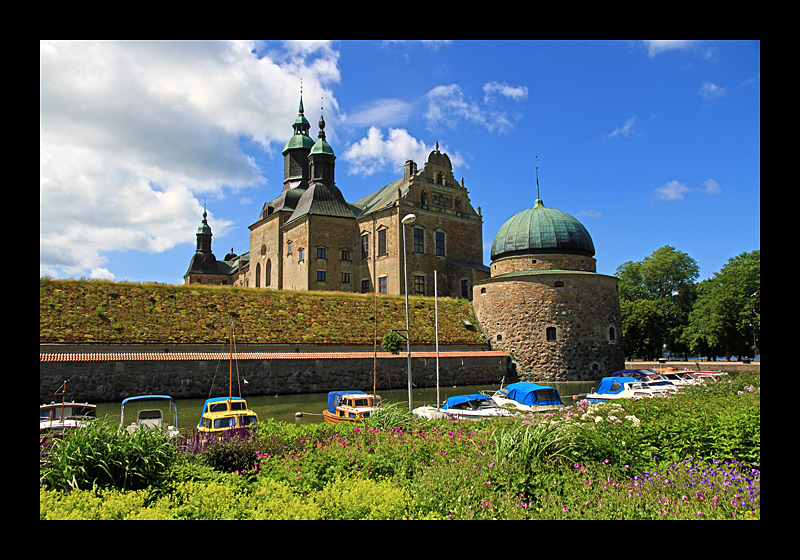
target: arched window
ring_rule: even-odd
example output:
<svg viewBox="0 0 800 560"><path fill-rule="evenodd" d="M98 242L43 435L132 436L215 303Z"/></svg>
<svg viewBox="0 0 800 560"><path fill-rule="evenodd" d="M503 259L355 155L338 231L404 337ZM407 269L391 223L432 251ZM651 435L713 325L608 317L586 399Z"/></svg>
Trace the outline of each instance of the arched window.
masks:
<svg viewBox="0 0 800 560"><path fill-rule="evenodd" d="M271 261L272 260L268 259L265 266L265 286L270 286L271 284Z"/></svg>
<svg viewBox="0 0 800 560"><path fill-rule="evenodd" d="M562 281L555 281L554 286L554 288L563 288L564 286L564 282Z"/></svg>
<svg viewBox="0 0 800 560"><path fill-rule="evenodd" d="M260 263L256 263L255 276L255 287L260 289L261 285L261 267Z"/></svg>
<svg viewBox="0 0 800 560"><path fill-rule="evenodd" d="M609 341L614 342L616 339L616 334L615 327L611 326L608 331Z"/></svg>

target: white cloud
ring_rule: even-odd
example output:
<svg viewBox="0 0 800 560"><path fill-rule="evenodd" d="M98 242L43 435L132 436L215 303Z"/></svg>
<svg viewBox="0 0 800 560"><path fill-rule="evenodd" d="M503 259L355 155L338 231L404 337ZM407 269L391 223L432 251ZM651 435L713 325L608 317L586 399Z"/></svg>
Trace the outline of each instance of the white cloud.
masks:
<svg viewBox="0 0 800 560"><path fill-rule="evenodd" d="M441 124L454 129L460 121L466 121L484 127L490 132L508 133L514 128L512 120L506 111L485 108L480 106L477 102L467 99L461 87L455 84L437 86L426 94L428 105L425 117L428 127L432 129ZM485 101L495 101L494 95L499 93L508 98L518 100L527 97L527 89L522 86L511 86L493 81L484 85Z"/></svg>
<svg viewBox="0 0 800 560"><path fill-rule="evenodd" d="M596 210L580 210L576 215L580 217L597 218L603 215L601 212Z"/></svg>
<svg viewBox="0 0 800 560"><path fill-rule="evenodd" d="M499 94L514 100L519 101L528 97L528 88L524 86L514 86L504 83L493 81L483 85L484 97L484 101L488 103L494 100L494 95Z"/></svg>
<svg viewBox="0 0 800 560"><path fill-rule="evenodd" d="M654 198L662 200L683 200L686 193L698 192L708 194L717 194L721 192L720 184L713 179L708 179L702 183L702 187L694 188L687 187L687 185L676 180L671 181L660 187L654 189Z"/></svg>
<svg viewBox="0 0 800 560"><path fill-rule="evenodd" d="M704 192L708 194L717 194L721 192L721 188L717 181L713 179L709 179L703 182Z"/></svg>
<svg viewBox="0 0 800 560"><path fill-rule="evenodd" d="M705 81L701 86L698 92L701 97L706 101L709 102L722 97L726 96L726 88L718 86L718 85L711 82Z"/></svg>
<svg viewBox="0 0 800 560"><path fill-rule="evenodd" d="M287 116L296 113L301 76L309 121L318 109L307 101L324 96L326 114L335 113L339 105L325 85L339 80L338 55L328 42L298 42L275 44L244 42L69 42L41 42L40 47L40 272L53 276L90 274L99 277L114 277L103 252L116 250L163 251L183 242L192 243L202 209L200 194L222 195L251 188L265 182L256 164L240 147L240 138L249 138L274 155L287 139ZM231 223L216 218L214 236L223 235Z"/></svg>
<svg viewBox="0 0 800 560"><path fill-rule="evenodd" d="M657 198L665 200L683 200L685 193L689 191L689 189L686 185L675 180L673 180L654 190Z"/></svg>
<svg viewBox="0 0 800 560"><path fill-rule="evenodd" d="M371 126L366 137L348 147L341 158L348 162L348 174L367 176L384 171L401 171L405 162L409 158L413 159L421 166L426 159L428 155L434 148L413 137L404 129L390 127L387 138L378 126ZM444 146L440 146L441 151L447 152L454 166L464 165L464 159L457 153L450 153Z"/></svg>
<svg viewBox="0 0 800 560"><path fill-rule="evenodd" d="M634 135L640 135L635 128L635 124L637 119L636 115L635 115L626 120L623 126L617 128L612 132L603 137L604 140L609 140L620 137L626 137Z"/></svg>
<svg viewBox="0 0 800 560"><path fill-rule="evenodd" d="M346 115L343 119L344 124L355 126L363 126L370 125L387 126L400 124L407 120L413 111L413 104L399 99L380 99L368 103L358 108L351 114Z"/></svg>
<svg viewBox="0 0 800 560"><path fill-rule="evenodd" d="M676 50L684 50L692 48L695 45L696 41L692 40L645 40L643 42L648 52L648 57L654 57L665 52Z"/></svg>

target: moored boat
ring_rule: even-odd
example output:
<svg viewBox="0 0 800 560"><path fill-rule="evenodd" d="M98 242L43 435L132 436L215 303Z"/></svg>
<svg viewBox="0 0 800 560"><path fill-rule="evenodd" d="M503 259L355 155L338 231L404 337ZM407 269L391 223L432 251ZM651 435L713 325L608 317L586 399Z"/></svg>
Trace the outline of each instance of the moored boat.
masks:
<svg viewBox="0 0 800 560"><path fill-rule="evenodd" d="M602 379L596 391L592 391L584 396L590 403L594 403L617 399L630 398L638 399L643 398L651 398L659 396L664 396L675 391L673 386L667 382L649 382L641 381L629 376L611 376Z"/></svg>
<svg viewBox="0 0 800 560"><path fill-rule="evenodd" d="M218 435L227 430L245 427L258 423L258 416L254 411L248 408L246 400L240 396L232 397L233 346L234 337L233 328L233 317L238 316L232 312L230 322L229 386L228 397L208 398L203 405L200 421L197 428L200 437Z"/></svg>
<svg viewBox="0 0 800 560"><path fill-rule="evenodd" d="M381 397L377 395L371 395L359 390L348 390L344 391L332 391L328 393L328 407L323 410L323 415L326 422L332 424L337 424L343 422L353 422L368 418L374 409L381 404Z"/></svg>
<svg viewBox="0 0 800 560"><path fill-rule="evenodd" d="M541 412L559 409L565 406L556 388L529 382L517 382L501 388L492 395L493 400L500 406L515 412Z"/></svg>
<svg viewBox="0 0 800 560"><path fill-rule="evenodd" d="M157 429L164 431L171 437L179 436L179 430L177 424L177 406L173 398L167 395L142 395L125 398L121 404L120 423L129 433L133 433L135 430L144 428ZM170 414L170 419L165 421L164 416L164 411L160 408L146 408L138 411L135 419L130 425L126 426L124 417L126 404L146 401L158 401L165 402Z"/></svg>
<svg viewBox="0 0 800 560"><path fill-rule="evenodd" d="M459 420L463 419L472 420L479 420L485 418L501 416L514 416L511 412L499 407L497 403L489 395L475 394L466 394L457 396L449 397L441 408L440 411L450 418Z"/></svg>
<svg viewBox="0 0 800 560"><path fill-rule="evenodd" d="M66 401L66 387L66 380L54 395L62 396L61 403L54 401L50 403L40 405L40 438L47 435L51 435L62 432L67 429L85 426L88 422L96 419L96 405L84 402Z"/></svg>
<svg viewBox="0 0 800 560"><path fill-rule="evenodd" d="M229 397L210 398L206 400L203 406L200 423L197 428L201 436L217 435L229 429L247 427L258 422L257 414L253 410L249 409L246 400L240 397Z"/></svg>

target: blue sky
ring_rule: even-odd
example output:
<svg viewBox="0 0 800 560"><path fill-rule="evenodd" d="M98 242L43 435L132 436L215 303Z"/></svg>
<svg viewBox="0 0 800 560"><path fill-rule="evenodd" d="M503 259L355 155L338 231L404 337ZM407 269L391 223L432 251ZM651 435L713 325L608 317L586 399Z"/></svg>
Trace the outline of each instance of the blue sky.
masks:
<svg viewBox="0 0 800 560"><path fill-rule="evenodd" d="M398 178L408 156L421 166L436 143L451 157L456 178L463 177L472 202L483 213L484 263L488 265L491 242L504 221L535 203L537 164L542 202L578 218L593 236L599 273L613 274L621 263L642 260L664 245L672 245L698 261L701 279L711 277L733 256L760 248L760 43L756 41L391 41L53 42L40 42L40 274L58 278L106 278L120 281L181 283L196 245L195 235L206 203L216 257L249 251L249 229L265 203L280 194L283 176L282 146L291 135L302 83L305 112L316 138L321 107L328 140L337 155L336 183L348 201L354 201Z"/></svg>

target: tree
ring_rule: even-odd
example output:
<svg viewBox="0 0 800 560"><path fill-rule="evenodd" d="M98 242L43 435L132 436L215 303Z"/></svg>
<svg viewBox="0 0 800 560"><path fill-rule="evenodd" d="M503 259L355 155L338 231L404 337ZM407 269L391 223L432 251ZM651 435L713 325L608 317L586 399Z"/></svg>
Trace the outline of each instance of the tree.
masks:
<svg viewBox="0 0 800 560"><path fill-rule="evenodd" d="M663 345L667 344L672 351L685 353L688 349L683 336L696 295L696 280L699 275L699 267L696 261L688 255L670 246L665 246L658 249L650 256L639 262L629 261L618 267L616 274L619 279L620 303L646 301L653 302L662 319L649 330L647 348L659 347L657 351L651 358L660 356ZM628 349L629 334L625 329L626 319L626 309L639 315L635 320L628 321L629 325L638 324L644 315L654 321L653 306L625 306L622 311L623 319L623 334L626 345L626 353L633 355ZM660 333L660 340L652 339ZM632 332L631 337L639 336Z"/></svg>
<svg viewBox="0 0 800 560"><path fill-rule="evenodd" d="M760 249L749 253L745 252L730 259L723 268L710 279L702 282L698 287L698 298L689 318L689 324L684 334L684 340L694 353L713 356L722 355L729 357L733 355L753 357L760 352Z"/></svg>
<svg viewBox="0 0 800 560"><path fill-rule="evenodd" d="M637 357L650 361L660 356L663 345L662 341L665 336L667 329L666 321L663 313L656 302L644 299L633 301L620 301L626 359Z"/></svg>

